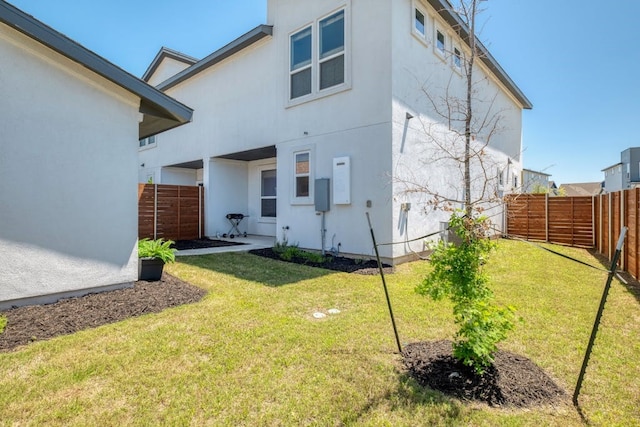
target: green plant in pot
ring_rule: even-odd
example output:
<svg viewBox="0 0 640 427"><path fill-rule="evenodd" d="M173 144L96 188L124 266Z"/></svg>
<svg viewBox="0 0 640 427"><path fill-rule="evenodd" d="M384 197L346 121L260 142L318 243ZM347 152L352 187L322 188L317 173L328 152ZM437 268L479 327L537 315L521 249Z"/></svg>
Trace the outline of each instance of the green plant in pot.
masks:
<svg viewBox="0 0 640 427"><path fill-rule="evenodd" d="M175 250L170 247L174 242L170 240L159 239L155 240L146 238L138 240L139 274L138 279L148 281L156 281L161 279L163 268L165 263L170 263L175 261Z"/></svg>

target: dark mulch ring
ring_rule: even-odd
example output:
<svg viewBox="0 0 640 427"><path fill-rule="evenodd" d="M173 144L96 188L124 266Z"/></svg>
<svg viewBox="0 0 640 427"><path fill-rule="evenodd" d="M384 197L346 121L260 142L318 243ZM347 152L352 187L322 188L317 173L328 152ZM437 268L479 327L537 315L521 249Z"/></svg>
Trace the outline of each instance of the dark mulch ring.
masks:
<svg viewBox="0 0 640 427"><path fill-rule="evenodd" d="M322 268L336 271L366 275L374 275L379 274L377 261L371 260L357 260L340 256L336 257L332 256L327 257L327 261L320 263L314 263L302 258L295 257L290 261L282 260L278 254L274 252L272 248L260 249L250 250L249 253L264 257L292 263L302 264L314 267ZM383 263L383 270L385 274L393 273L393 267Z"/></svg>
<svg viewBox="0 0 640 427"><path fill-rule="evenodd" d="M525 357L501 350L496 353L493 365L481 376L475 375L473 371L453 358L451 341L436 341L413 343L406 345L403 351L403 362L409 373L419 384L460 399L485 403L491 406L520 407L527 407L558 404L566 401L567 394L549 378L545 372Z"/></svg>
<svg viewBox="0 0 640 427"><path fill-rule="evenodd" d="M64 335L145 314L159 312L168 308L199 301L206 295L205 291L165 273L160 281L151 282L139 281L131 288L91 294L80 297L63 299L51 304L18 307L2 312L7 319L7 324L4 332L0 334L0 352L5 352L34 341L46 340L60 335Z"/></svg>
<svg viewBox="0 0 640 427"><path fill-rule="evenodd" d="M185 240L179 240L174 242L170 247L177 250L201 249L206 248L220 247L242 245L246 243L237 242L233 242L214 239L202 238L201 239Z"/></svg>

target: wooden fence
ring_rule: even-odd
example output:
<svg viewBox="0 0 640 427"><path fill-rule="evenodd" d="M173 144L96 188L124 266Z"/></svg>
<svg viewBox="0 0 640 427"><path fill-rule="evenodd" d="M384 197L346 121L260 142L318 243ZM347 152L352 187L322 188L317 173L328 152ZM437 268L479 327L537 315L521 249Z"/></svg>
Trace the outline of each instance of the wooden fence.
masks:
<svg viewBox="0 0 640 427"><path fill-rule="evenodd" d="M138 232L139 238L161 238L175 240L184 240L200 238L204 235L204 194L203 187L197 186L185 186L154 184L138 184Z"/></svg>
<svg viewBox="0 0 640 427"><path fill-rule="evenodd" d="M506 202L506 228L507 234L530 240L593 248L608 258L612 259L617 241L623 226L629 227L620 260L620 268L628 272L636 278L640 278L640 188L594 196L564 197L549 197L545 195L517 195L509 197Z"/></svg>
<svg viewBox="0 0 640 427"><path fill-rule="evenodd" d="M595 243L594 228L594 202L593 197L549 197L543 194L525 194L512 196L507 199L506 228L508 234L529 240L550 242L581 247L593 247Z"/></svg>

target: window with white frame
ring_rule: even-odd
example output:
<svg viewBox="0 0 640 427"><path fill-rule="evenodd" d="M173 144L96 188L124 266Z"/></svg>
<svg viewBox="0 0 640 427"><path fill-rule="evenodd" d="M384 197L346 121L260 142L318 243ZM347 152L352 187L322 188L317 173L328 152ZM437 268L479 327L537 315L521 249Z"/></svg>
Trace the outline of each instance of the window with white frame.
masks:
<svg viewBox="0 0 640 427"><path fill-rule="evenodd" d="M320 43L319 50L320 84L320 90L335 86L344 83L345 71L345 16L344 9L320 21L319 26L319 30L320 34L319 39Z"/></svg>
<svg viewBox="0 0 640 427"><path fill-rule="evenodd" d="M504 185L504 171L500 170L498 170L498 183L500 186Z"/></svg>
<svg viewBox="0 0 640 427"><path fill-rule="evenodd" d="M290 48L291 54L290 81L291 83L290 92L291 100L311 93L312 87L312 28L308 27L291 36L291 44Z"/></svg>
<svg viewBox="0 0 640 427"><path fill-rule="evenodd" d="M446 38L445 33L438 29L436 29L436 41L435 45L436 51L442 55L444 55L446 50Z"/></svg>
<svg viewBox="0 0 640 427"><path fill-rule="evenodd" d="M462 54L459 48L454 46L453 51L453 55L452 59L454 68L459 71L463 70L462 69Z"/></svg>
<svg viewBox="0 0 640 427"><path fill-rule="evenodd" d="M310 151L305 151L301 152L294 153L294 198L305 198L310 197L310 181L311 177L310 170L310 160L311 155Z"/></svg>
<svg viewBox="0 0 640 427"><path fill-rule="evenodd" d="M151 146L155 146L156 140L156 135L145 138L139 140L139 148L147 148Z"/></svg>
<svg viewBox="0 0 640 427"><path fill-rule="evenodd" d="M346 31L345 8L319 20L316 24L308 26L290 36L290 87L289 99L293 100L341 85L346 82Z"/></svg>
<svg viewBox="0 0 640 427"><path fill-rule="evenodd" d="M426 37L426 19L425 15L421 10L416 7L414 10L414 29L422 38Z"/></svg>
<svg viewBox="0 0 640 427"><path fill-rule="evenodd" d="M276 216L277 195L276 178L276 169L261 170L261 218L275 218Z"/></svg>

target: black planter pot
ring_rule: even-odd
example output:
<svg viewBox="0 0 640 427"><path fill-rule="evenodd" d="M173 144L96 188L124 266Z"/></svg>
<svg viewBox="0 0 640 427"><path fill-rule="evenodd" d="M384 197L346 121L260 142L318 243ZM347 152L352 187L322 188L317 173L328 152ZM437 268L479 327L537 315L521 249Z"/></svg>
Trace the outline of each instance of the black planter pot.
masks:
<svg viewBox="0 0 640 427"><path fill-rule="evenodd" d="M165 263L161 259L155 258L139 258L139 272L138 279L148 281L156 281L160 280L162 275L163 269Z"/></svg>

